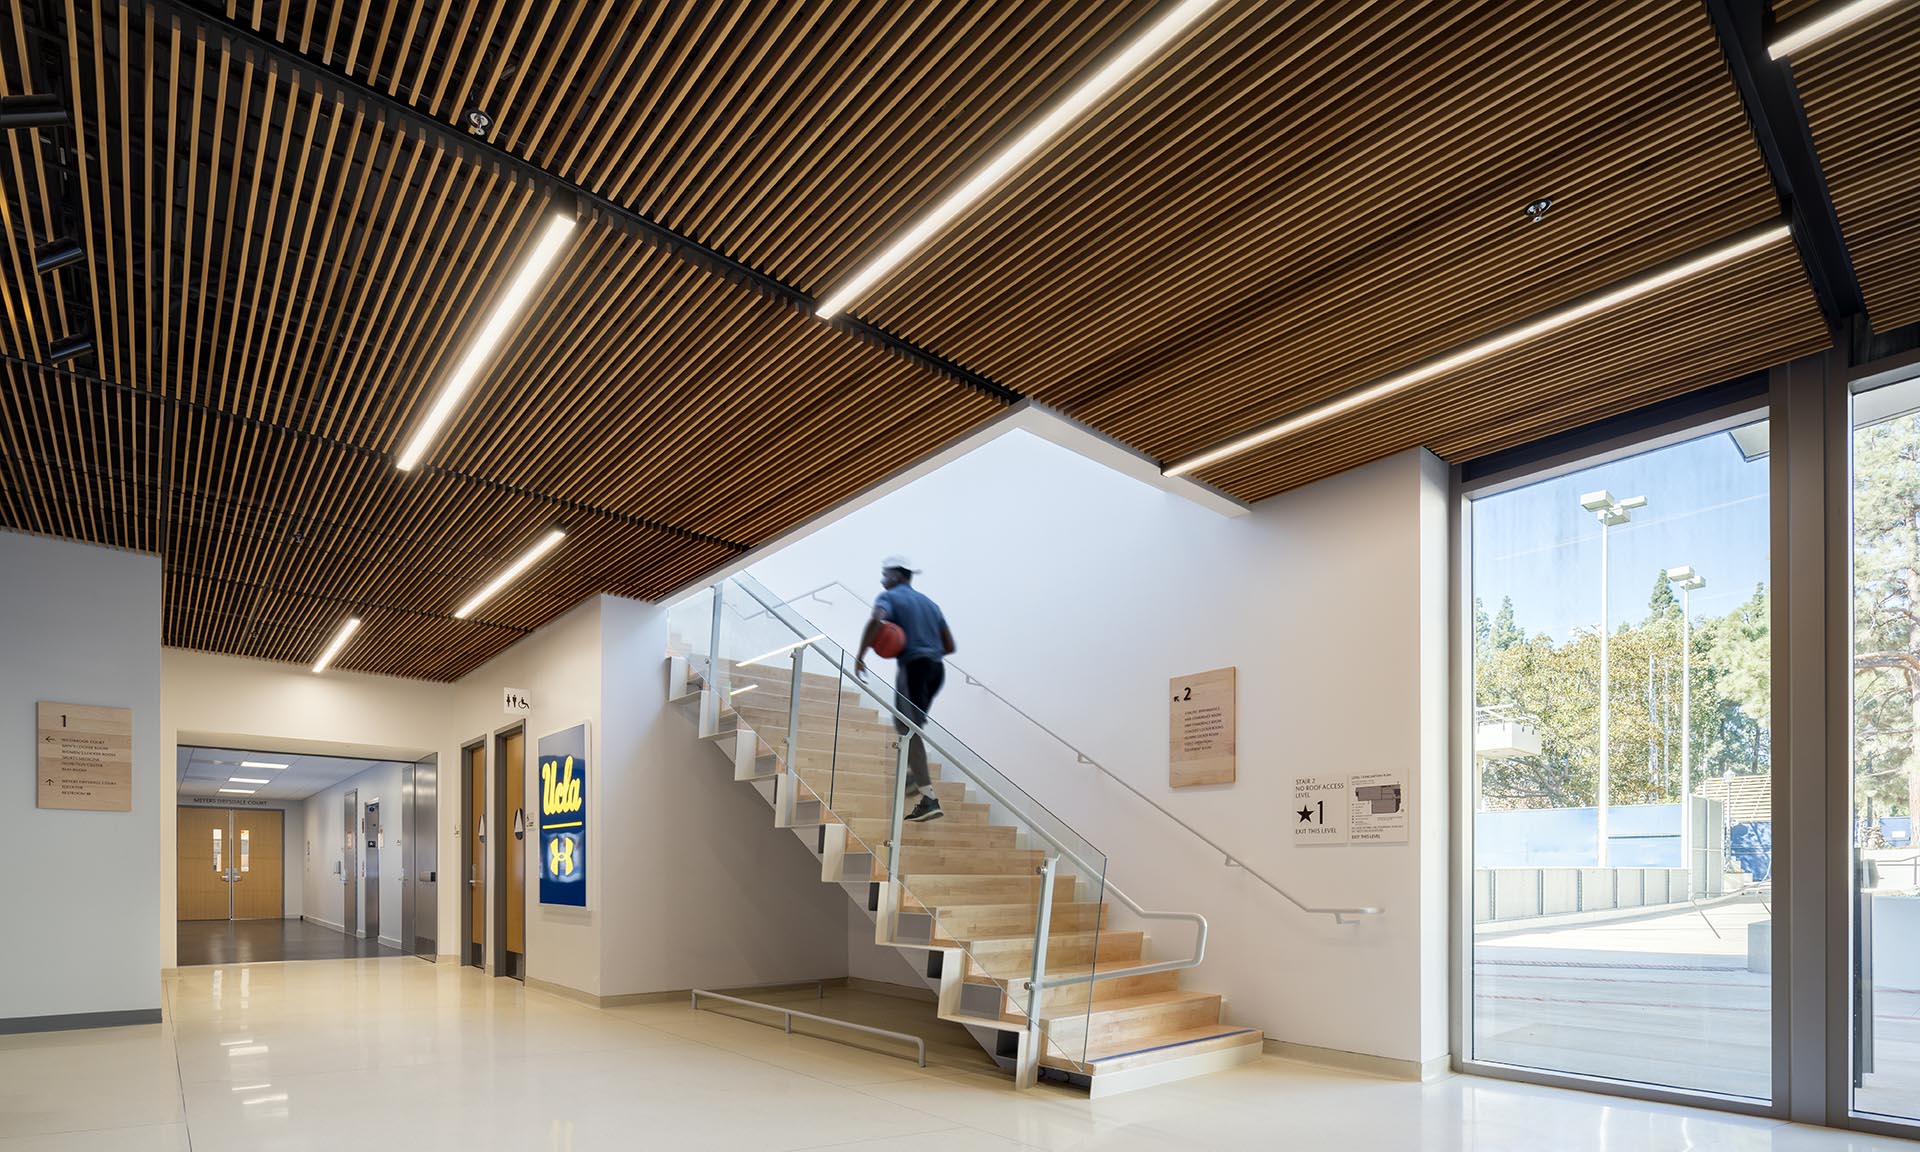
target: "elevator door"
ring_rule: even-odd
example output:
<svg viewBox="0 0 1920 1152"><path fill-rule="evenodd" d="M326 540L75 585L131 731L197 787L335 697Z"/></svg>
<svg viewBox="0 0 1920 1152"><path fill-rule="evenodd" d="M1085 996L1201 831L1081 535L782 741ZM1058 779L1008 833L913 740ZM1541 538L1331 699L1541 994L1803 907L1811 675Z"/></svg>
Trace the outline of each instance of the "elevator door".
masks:
<svg viewBox="0 0 1920 1152"><path fill-rule="evenodd" d="M360 848L360 814L357 789L346 792L344 799L344 835L342 846L341 876L343 892L343 929L348 935L361 936L359 918Z"/></svg>
<svg viewBox="0 0 1920 1152"><path fill-rule="evenodd" d="M380 868L384 837L381 821L381 803L376 799L366 805L364 811L362 844L364 855L363 903L366 939L378 941L381 929L381 905Z"/></svg>
<svg viewBox="0 0 1920 1152"><path fill-rule="evenodd" d="M416 955L431 959L435 956L437 944L438 790L437 757L430 756L412 765L410 778L412 785L408 798L402 832L405 860L407 932L403 936L403 945Z"/></svg>
<svg viewBox="0 0 1920 1152"><path fill-rule="evenodd" d="M177 814L177 920L211 920L281 918L284 909L283 838L284 814L277 810L179 807Z"/></svg>

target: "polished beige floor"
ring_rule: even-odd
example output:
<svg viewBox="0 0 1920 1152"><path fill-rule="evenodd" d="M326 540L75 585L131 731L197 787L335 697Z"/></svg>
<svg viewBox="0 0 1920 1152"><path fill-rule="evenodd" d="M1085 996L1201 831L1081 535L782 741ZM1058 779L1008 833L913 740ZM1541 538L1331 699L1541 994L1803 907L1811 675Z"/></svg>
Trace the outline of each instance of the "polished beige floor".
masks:
<svg viewBox="0 0 1920 1152"><path fill-rule="evenodd" d="M599 1011L460 969L403 958L197 968L167 979L167 1024L148 1027L0 1039L0 1152L288 1149L900 1149L1338 1149L1612 1150L1705 1149L1834 1152L1843 1149L1916 1149L1911 1144L1461 1076L1421 1085L1374 1080L1270 1059L1219 1075L1093 1103L1066 1088L1019 1093L959 1052L923 1071L909 1061L672 1004Z"/></svg>

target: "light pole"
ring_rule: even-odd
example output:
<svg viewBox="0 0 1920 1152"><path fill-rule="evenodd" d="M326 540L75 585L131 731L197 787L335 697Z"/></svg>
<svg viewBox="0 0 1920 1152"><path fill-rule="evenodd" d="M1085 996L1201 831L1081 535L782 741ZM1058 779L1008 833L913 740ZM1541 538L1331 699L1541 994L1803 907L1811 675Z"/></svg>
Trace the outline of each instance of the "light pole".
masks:
<svg viewBox="0 0 1920 1152"><path fill-rule="evenodd" d="M1682 771L1680 797L1682 866L1688 873L1689 895L1693 890L1692 824L1689 810L1691 786L1690 763L1690 745L1691 739L1690 714L1690 592L1705 586L1706 581L1690 566L1684 565L1666 570L1666 578L1681 590L1683 618L1682 660L1683 664L1682 695Z"/></svg>
<svg viewBox="0 0 1920 1152"><path fill-rule="evenodd" d="M1601 527L1600 703L1600 765L1597 794L1597 867L1608 867L1608 848L1610 789L1609 690L1607 589L1609 528L1629 522L1631 510L1646 506L1646 496L1636 496L1616 501L1607 489L1583 495L1580 502L1582 508L1594 514Z"/></svg>

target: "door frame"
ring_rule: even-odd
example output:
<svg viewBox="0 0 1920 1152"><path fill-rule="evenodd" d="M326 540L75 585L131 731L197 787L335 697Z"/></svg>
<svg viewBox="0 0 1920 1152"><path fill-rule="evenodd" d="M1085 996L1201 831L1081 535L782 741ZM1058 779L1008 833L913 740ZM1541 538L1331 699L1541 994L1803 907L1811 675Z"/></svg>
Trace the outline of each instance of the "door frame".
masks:
<svg viewBox="0 0 1920 1152"><path fill-rule="evenodd" d="M361 857L360 844L361 834L359 792L358 787L348 790L342 797L343 813L346 825L342 843L342 924L344 933L357 939L361 937L359 899L362 880L359 865Z"/></svg>
<svg viewBox="0 0 1920 1152"><path fill-rule="evenodd" d="M472 787L471 754L477 748L480 753L481 798L484 804L489 794L487 782L490 777L491 750L489 735L483 734L462 743L459 754L458 789L459 802L457 828L466 825L464 834L456 834L460 847L460 871L461 883L459 945L458 954L461 967L472 966L491 973L491 957L485 923L480 926L482 943L478 956L474 952L473 938L472 889L477 855L481 885L490 891L492 887L489 864L481 834L484 824L475 827L470 820L472 808Z"/></svg>
<svg viewBox="0 0 1920 1152"><path fill-rule="evenodd" d="M490 872L493 878L488 903L493 929L489 936L490 972L525 981L528 952L518 953L517 967L511 963L507 944L508 852L518 847L524 853L524 842L512 840L510 824L512 805L524 808L528 735L527 722L521 719L494 730L491 736L490 810L488 814L494 848L489 853ZM507 796L506 741L516 733L521 736L522 797ZM525 945L525 921L523 908L523 949ZM526 893L524 883L521 897L524 906Z"/></svg>

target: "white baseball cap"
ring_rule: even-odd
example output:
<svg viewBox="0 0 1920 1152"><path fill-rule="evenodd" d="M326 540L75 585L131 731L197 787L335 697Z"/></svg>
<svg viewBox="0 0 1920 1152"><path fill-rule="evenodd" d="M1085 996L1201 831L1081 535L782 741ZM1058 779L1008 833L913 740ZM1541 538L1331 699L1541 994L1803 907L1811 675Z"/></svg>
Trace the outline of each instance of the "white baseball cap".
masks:
<svg viewBox="0 0 1920 1152"><path fill-rule="evenodd" d="M905 570L911 574L919 574L921 569L915 567L909 558L903 555L895 554L884 557L881 564L882 571L896 568Z"/></svg>

